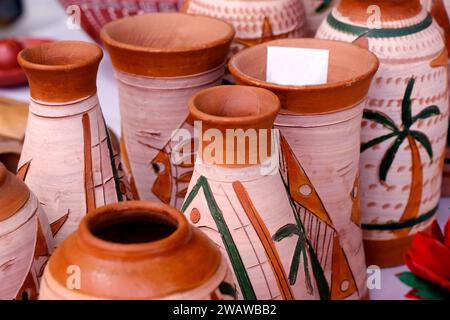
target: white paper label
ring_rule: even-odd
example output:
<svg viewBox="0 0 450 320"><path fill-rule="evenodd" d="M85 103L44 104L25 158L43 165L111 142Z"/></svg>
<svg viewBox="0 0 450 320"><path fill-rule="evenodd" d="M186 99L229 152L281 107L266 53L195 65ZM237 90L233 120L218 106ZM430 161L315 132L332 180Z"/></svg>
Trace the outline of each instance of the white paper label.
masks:
<svg viewBox="0 0 450 320"><path fill-rule="evenodd" d="M301 86L308 85L318 85L327 83L328 76L329 50L298 48L280 47L268 46L267 62L266 81L272 83L283 85Z"/></svg>

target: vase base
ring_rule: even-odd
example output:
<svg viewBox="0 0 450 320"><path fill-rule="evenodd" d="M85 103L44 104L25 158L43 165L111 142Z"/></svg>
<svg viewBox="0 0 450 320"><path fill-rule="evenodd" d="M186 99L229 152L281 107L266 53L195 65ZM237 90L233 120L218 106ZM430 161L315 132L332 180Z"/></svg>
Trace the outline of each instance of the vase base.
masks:
<svg viewBox="0 0 450 320"><path fill-rule="evenodd" d="M405 254L412 242L414 235L411 236L397 239L381 241L377 240L364 240L364 246L366 257L366 262L367 266L375 265L381 268L386 268L399 266L405 264L404 257Z"/></svg>

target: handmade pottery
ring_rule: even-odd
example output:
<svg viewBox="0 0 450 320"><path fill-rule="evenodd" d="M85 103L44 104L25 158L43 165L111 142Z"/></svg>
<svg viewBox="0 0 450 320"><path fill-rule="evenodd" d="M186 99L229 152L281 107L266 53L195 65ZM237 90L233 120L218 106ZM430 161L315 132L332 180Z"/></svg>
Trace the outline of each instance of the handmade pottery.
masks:
<svg viewBox="0 0 450 320"><path fill-rule="evenodd" d="M120 168L118 156L112 149L96 93L96 78L98 65L102 57L102 50L97 45L76 41L61 41L37 46L23 50L18 56L18 60L27 75L30 84L31 100L25 139L18 172L24 176L24 181L38 197L53 228L57 229L55 239L57 244L67 237L76 228L84 215L99 206L129 198L126 185L126 181Z"/></svg>
<svg viewBox="0 0 450 320"><path fill-rule="evenodd" d="M140 201L130 201L105 206L97 209L83 219L77 231L70 236L56 250L46 267L41 286L40 299L49 300L118 299L122 300L163 299L175 300L224 299L234 299L235 289L225 260L212 242L201 232L189 224L182 214L175 209L163 204Z"/></svg>
<svg viewBox="0 0 450 320"><path fill-rule="evenodd" d="M377 58L368 51L355 46L339 42L310 39L285 39L270 42L247 49L234 56L229 63L229 69L238 82L268 89L277 94L281 100L282 108L275 122L275 128L281 131L281 144L280 171L286 182L292 204L299 216L324 272L331 293L330 299L362 299L368 296L366 284L366 269L360 223L359 198L359 167L360 123L368 89L378 66ZM330 58L327 83L322 85L298 86L279 85L266 82L267 46L275 46L329 50ZM348 64L348 57L352 57L353 64Z"/></svg>
<svg viewBox="0 0 450 320"><path fill-rule="evenodd" d="M244 48L275 39L290 37L302 37L306 35L306 22L305 11L301 1L295 0L256 0L252 1L244 0L186 0L182 10L188 13L210 16L222 19L232 24L237 32L231 49L233 54Z"/></svg>
<svg viewBox="0 0 450 320"><path fill-rule="evenodd" d="M356 41L377 55L381 64L369 93L369 100L362 123L361 172L361 202L365 245L368 264L374 264L384 267L404 264L404 253L416 233L429 227L435 218L440 198L443 166L447 136L449 103L448 98L448 57L440 28L427 11L421 7L420 0L372 1L342 0L323 23L317 34L318 38L341 40L349 42ZM368 13L367 7L372 6L372 12Z"/></svg>
<svg viewBox="0 0 450 320"><path fill-rule="evenodd" d="M444 31L446 43L447 51L450 52L450 0L432 0L430 5L430 9L431 13L437 22L441 27ZM445 157L444 164L444 171L442 183L442 196L450 196L450 137L447 136L447 144Z"/></svg>
<svg viewBox="0 0 450 320"><path fill-rule="evenodd" d="M222 80L225 61L234 32L231 26L221 20L178 13L154 13L121 19L110 23L102 31L101 36L109 52L115 69L119 88L122 128L122 142L121 151L131 179L131 185L136 199L157 200L175 207L180 207L183 200L192 174L193 162L190 157L184 161L175 163L171 160L181 143L170 138L176 129L193 130L188 117L187 102L190 96L201 89L219 84Z"/></svg>
<svg viewBox="0 0 450 320"><path fill-rule="evenodd" d="M45 216L42 212L37 198L18 177L7 171L4 165L0 162L0 300L22 299L27 300L37 298L39 290L39 281L53 246L53 240L50 228Z"/></svg>
<svg viewBox="0 0 450 320"><path fill-rule="evenodd" d="M322 22L328 15L334 6L337 4L338 0L302 0L305 10L306 14L307 28L307 37L314 37L319 27Z"/></svg>

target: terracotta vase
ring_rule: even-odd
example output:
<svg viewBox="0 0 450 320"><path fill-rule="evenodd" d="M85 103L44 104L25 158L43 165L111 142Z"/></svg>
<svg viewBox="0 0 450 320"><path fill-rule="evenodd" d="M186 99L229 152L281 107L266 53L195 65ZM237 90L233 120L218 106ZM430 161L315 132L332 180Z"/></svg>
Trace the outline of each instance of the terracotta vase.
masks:
<svg viewBox="0 0 450 320"><path fill-rule="evenodd" d="M246 0L186 0L182 10L189 13L210 16L222 19L232 24L236 31L236 37L232 45L232 53L235 53L244 48L275 39L290 37L302 37L306 35L306 21L305 12L302 1L294 0L254 0L250 1Z"/></svg>
<svg viewBox="0 0 450 320"><path fill-rule="evenodd" d="M230 71L238 82L268 89L277 94L281 100L282 108L275 122L275 128L281 131L281 144L280 171L288 182L287 187L292 204L300 215L302 223L318 257L329 286L331 299L362 299L368 297L366 282L366 269L360 223L359 198L359 167L360 123L366 101L366 97L372 78L378 67L378 62L375 56L366 50L345 43L310 39L283 39L256 46L243 51L233 57L229 64ZM285 86L266 82L267 46L292 47L329 50L330 56L328 83L314 86ZM353 64L348 64L348 57L352 57Z"/></svg>
<svg viewBox="0 0 450 320"><path fill-rule="evenodd" d="M190 157L185 161L174 163L171 158L177 153L179 142L172 142L171 135L178 129L193 130L188 117L187 102L190 96L201 89L220 84L223 76L225 61L234 32L231 26L221 20L178 13L153 13L118 20L110 23L103 29L101 36L109 52L115 69L118 83L122 126L122 153L124 161L131 177L131 185L136 199L157 200L175 207L180 207L185 195L192 172L193 162Z"/></svg>
<svg viewBox="0 0 450 320"><path fill-rule="evenodd" d="M28 300L37 298L39 290L39 281L53 246L53 239L50 227L46 218L41 209L37 198L18 177L7 171L4 165L0 162L0 300L20 299Z"/></svg>
<svg viewBox="0 0 450 320"><path fill-rule="evenodd" d="M46 267L42 281L40 295L40 300L77 300L106 299L134 300L163 299L175 300L224 299L234 299L235 291L225 260L215 246L203 233L189 225L186 219L175 209L163 204L140 201L129 201L105 206L97 209L83 219L77 231L70 236L57 248Z"/></svg>
<svg viewBox="0 0 450 320"><path fill-rule="evenodd" d="M440 28L427 11L421 7L420 0L370 1L343 0L324 22L318 32L317 37L351 42L359 37L358 43L370 49L381 61L380 67L369 93L369 100L362 123L361 170L362 223L368 264L374 264L384 267L404 264L404 254L415 234L428 228L433 221L439 204L448 125L448 57ZM371 13L367 13L368 5L377 6ZM367 25L376 29L368 29Z"/></svg>
<svg viewBox="0 0 450 320"><path fill-rule="evenodd" d="M444 31L446 43L447 51L450 52L450 0L430 0L430 5L429 5L431 13L437 22L441 27ZM447 197L450 196L450 137L447 136L447 142L445 158L444 165L444 171L442 183L442 195ZM450 77L450 71L449 74Z"/></svg>
<svg viewBox="0 0 450 320"><path fill-rule="evenodd" d="M319 27L322 22L328 15L336 4L337 4L338 0L302 0L305 10L306 14L307 26L307 37L314 37Z"/></svg>
<svg viewBox="0 0 450 320"><path fill-rule="evenodd" d="M96 78L98 65L102 57L102 51L98 46L84 42L72 41L63 41L33 47L23 50L17 58L28 78L30 84L31 98L28 121L23 149L19 164L19 174L23 175L25 182L40 200L50 223L55 230L56 245L66 238L78 225L84 215L99 206L125 199L127 194L126 180L120 167L120 161L112 148L96 93Z"/></svg>

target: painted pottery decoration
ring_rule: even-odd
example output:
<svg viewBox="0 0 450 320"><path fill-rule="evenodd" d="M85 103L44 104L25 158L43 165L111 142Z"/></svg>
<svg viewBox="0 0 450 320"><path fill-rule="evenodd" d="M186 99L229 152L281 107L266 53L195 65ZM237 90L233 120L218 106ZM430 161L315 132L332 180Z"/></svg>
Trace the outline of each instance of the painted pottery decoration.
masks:
<svg viewBox="0 0 450 320"><path fill-rule="evenodd" d="M302 37L306 35L306 21L305 12L302 1L296 0L190 0L186 0L182 9L189 13L210 16L222 19L232 24L236 31L236 37L232 46L232 54L244 48L275 39L290 37Z"/></svg>
<svg viewBox="0 0 450 320"><path fill-rule="evenodd" d="M171 160L183 143L171 141L172 133L177 129L194 130L188 118L187 102L190 96L201 89L220 84L224 73L224 64L234 32L231 26L220 20L213 18L176 13L155 13L122 19L110 23L103 29L101 36L109 52L115 69L118 83L122 125L122 138L121 153L129 173L135 198L149 200L157 200L175 207L180 207L185 196L194 165L191 157L185 161L175 162Z"/></svg>
<svg viewBox="0 0 450 320"><path fill-rule="evenodd" d="M307 26L307 37L314 37L319 27L322 22L328 15L334 6L337 4L338 0L302 0L305 10L306 14Z"/></svg>
<svg viewBox="0 0 450 320"><path fill-rule="evenodd" d="M450 0L432 0L432 7L430 6L431 13L441 27L444 31L446 43L447 51L450 52ZM450 196L450 137L447 135L447 144L445 158L444 167L444 171L442 185L442 196Z"/></svg>
<svg viewBox="0 0 450 320"><path fill-rule="evenodd" d="M28 105L23 102L3 97L0 97L0 160L10 171L14 172L16 171L22 148L28 115Z"/></svg>
<svg viewBox="0 0 450 320"><path fill-rule="evenodd" d="M366 282L366 269L360 224L359 197L359 166L360 124L369 86L378 66L377 58L368 51L349 44L339 42L310 39L284 39L266 43L244 50L233 57L229 64L230 71L238 82L271 90L279 96L282 103L282 108L275 122L275 128L281 131L280 171L293 206L305 231L305 235L314 251L323 270L330 292L330 299L363 299L368 297ZM310 86L285 86L266 82L267 46L277 46L329 50L330 58L327 84ZM353 63L349 64L347 59L353 56Z"/></svg>
<svg viewBox="0 0 450 320"><path fill-rule="evenodd" d="M53 240L50 227L46 218L41 209L37 198L18 177L7 171L4 165L0 162L0 300L25 299L23 300L37 299L39 288L39 281L53 246Z"/></svg>
<svg viewBox="0 0 450 320"><path fill-rule="evenodd" d="M429 13L422 7L419 0L373 1L342 0L324 22L318 32L317 37L351 42L359 38L358 43L368 48L379 57L381 64L369 93L369 99L362 124L361 175L361 203L365 245L368 264L374 264L384 267L403 264L404 253L416 233L429 227L437 212L441 191L442 174L448 124L448 88L447 53L440 29ZM366 25L374 23L367 12L368 5L377 5L382 13L377 28L369 29Z"/></svg>
<svg viewBox="0 0 450 320"><path fill-rule="evenodd" d="M163 204L140 201L129 201L105 206L97 209L83 219L77 231L71 235L56 249L45 270L41 285L40 300L81 300L102 299L141 300L158 299L179 300L229 300L235 297L235 285L229 280L232 278L226 262L215 245L201 232L190 225L185 217L175 209Z"/></svg>
<svg viewBox="0 0 450 320"><path fill-rule="evenodd" d="M97 45L76 41L62 41L25 49L19 54L18 59L28 78L30 84L31 98L28 121L23 149L19 164L18 174L23 176L25 182L38 197L49 220L56 232L55 239L57 244L67 237L76 228L84 215L99 206L130 198L128 194L126 180L121 169L120 162L111 145L96 93L96 78L98 65L102 57L102 50Z"/></svg>

